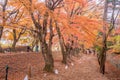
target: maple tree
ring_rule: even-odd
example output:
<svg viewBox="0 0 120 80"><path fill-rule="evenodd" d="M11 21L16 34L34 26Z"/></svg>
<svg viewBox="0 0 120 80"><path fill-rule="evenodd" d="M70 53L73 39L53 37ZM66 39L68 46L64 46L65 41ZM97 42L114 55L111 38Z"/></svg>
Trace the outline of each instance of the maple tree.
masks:
<svg viewBox="0 0 120 80"><path fill-rule="evenodd" d="M81 1L80 2L73 0L69 1L65 0L67 1L64 1L62 5L64 6L60 8L62 9L58 9L58 13L57 18L58 16L56 23L56 28L59 39L59 42L60 44L63 57L63 63L65 63L66 65L67 57L68 53L70 53L71 48L68 49L67 46L68 45L72 47L73 45L72 43L75 41L71 40L70 39L70 38L72 34L74 38L76 36L78 39L77 40L79 44L79 41L84 41L85 46L86 48L91 46L95 40L96 38L97 31L100 29L101 25L98 21L94 19L90 19L85 16L82 15L81 17L82 9L83 8L88 4L85 4L85 3ZM89 27L93 30L95 31L91 32L89 28ZM96 25L98 25L97 29L96 26ZM62 20L60 19L63 18ZM89 37L90 36L92 37Z"/></svg>
<svg viewBox="0 0 120 80"><path fill-rule="evenodd" d="M15 29L15 28L12 31L13 32L13 44L12 44L12 49L13 49L13 51L15 51L15 46L16 46L16 44L20 38L22 34L24 34L26 30L25 28L22 28L22 29ZM23 17L23 12L20 13L20 10L17 11L17 13L15 14L15 16L12 16L11 20L12 26L20 26L21 25L20 23L23 21L21 19ZM22 25L23 26L23 24ZM16 25L15 24L16 24ZM18 24L18 25L17 24ZM25 25L24 25L25 26Z"/></svg>
<svg viewBox="0 0 120 80"><path fill-rule="evenodd" d="M54 67L54 62L52 54L52 40L54 35L53 32L53 21L54 19L52 17L52 13L57 6L63 1L59 0L45 0L45 4L41 3L43 4L39 3L34 3L37 1L28 0L24 0L26 1L19 0L20 3L23 4L24 8L25 7L29 14L32 20L35 27L36 28L40 43L43 56L45 61L45 65L44 70L50 72L52 72ZM46 36L49 35L49 39L47 41ZM50 32L48 35L48 28ZM43 9L43 13L41 12ZM43 17L41 20L41 16ZM36 15L35 13L36 11Z"/></svg>

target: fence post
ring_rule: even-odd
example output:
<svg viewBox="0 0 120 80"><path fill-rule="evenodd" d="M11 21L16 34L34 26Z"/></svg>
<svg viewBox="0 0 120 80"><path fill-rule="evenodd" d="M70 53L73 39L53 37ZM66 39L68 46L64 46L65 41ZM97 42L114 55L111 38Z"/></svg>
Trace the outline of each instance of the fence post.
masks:
<svg viewBox="0 0 120 80"><path fill-rule="evenodd" d="M31 72L31 65L29 63L28 68L28 80L30 80L32 75Z"/></svg>
<svg viewBox="0 0 120 80"><path fill-rule="evenodd" d="M6 67L6 71L5 80L8 80L8 70L9 68L7 64Z"/></svg>

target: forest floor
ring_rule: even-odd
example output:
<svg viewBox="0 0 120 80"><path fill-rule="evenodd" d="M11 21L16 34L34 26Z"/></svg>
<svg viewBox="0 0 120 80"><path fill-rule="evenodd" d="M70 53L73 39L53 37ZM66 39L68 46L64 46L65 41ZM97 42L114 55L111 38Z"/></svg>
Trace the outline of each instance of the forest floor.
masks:
<svg viewBox="0 0 120 80"><path fill-rule="evenodd" d="M0 80L5 80L5 66L7 65L9 66L8 73L8 80L24 80L24 79L28 72L28 66L32 65L31 66L31 80L120 80L120 70L115 67L109 63L109 61L106 62L106 70L105 75L100 74L99 71L99 66L97 61L97 57L95 55L89 54L91 55L85 54L83 54L77 57L73 57L72 60L72 62L67 66L62 64L61 61L61 54L58 52L54 52L53 55L54 55L55 65L55 72L58 74L52 73L47 73L43 71L42 70L44 66L44 61L41 54L37 53L12 53L0 54Z"/></svg>

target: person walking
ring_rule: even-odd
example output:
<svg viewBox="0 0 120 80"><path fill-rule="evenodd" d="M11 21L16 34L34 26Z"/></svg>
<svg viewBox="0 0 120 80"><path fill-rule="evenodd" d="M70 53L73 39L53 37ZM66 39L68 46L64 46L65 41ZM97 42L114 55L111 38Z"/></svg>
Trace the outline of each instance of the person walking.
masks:
<svg viewBox="0 0 120 80"><path fill-rule="evenodd" d="M38 51L39 47L37 44L35 50L37 53L39 50Z"/></svg>

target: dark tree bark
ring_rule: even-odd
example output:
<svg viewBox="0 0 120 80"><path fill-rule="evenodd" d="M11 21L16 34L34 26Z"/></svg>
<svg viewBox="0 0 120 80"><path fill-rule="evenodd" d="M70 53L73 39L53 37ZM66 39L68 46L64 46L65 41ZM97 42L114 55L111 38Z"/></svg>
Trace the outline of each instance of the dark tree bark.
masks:
<svg viewBox="0 0 120 80"><path fill-rule="evenodd" d="M16 31L17 30L13 29L13 40L14 38L12 46L12 50L15 51L15 46L17 42L17 37L16 39L17 35L16 37Z"/></svg>
<svg viewBox="0 0 120 80"><path fill-rule="evenodd" d="M3 27L1 25L0 27L0 40L2 37L3 31Z"/></svg>
<svg viewBox="0 0 120 80"><path fill-rule="evenodd" d="M45 50L46 50L47 54L46 52L46 58L47 62L46 60L44 70L48 72L52 72L54 68L54 62L52 54L52 40L54 35L53 32L52 19L51 17L50 22L50 27L49 25L50 34L49 41L47 45L45 40L43 44L45 44L44 47L46 49L42 49ZM46 51L44 51L44 52L45 52Z"/></svg>
<svg viewBox="0 0 120 80"><path fill-rule="evenodd" d="M100 73L104 74L105 72L105 68L106 56L107 47L106 42L106 36L103 41L103 45L102 50L98 58L98 60L100 67Z"/></svg>
<svg viewBox="0 0 120 80"><path fill-rule="evenodd" d="M0 26L0 41L3 33L3 28L4 27ZM1 45L0 46L0 52L3 52Z"/></svg>
<svg viewBox="0 0 120 80"><path fill-rule="evenodd" d="M61 50L62 56L62 63L67 64L67 55L64 44L64 41L61 34L60 29L58 26L57 22L55 22L56 26L56 29L58 37Z"/></svg>

